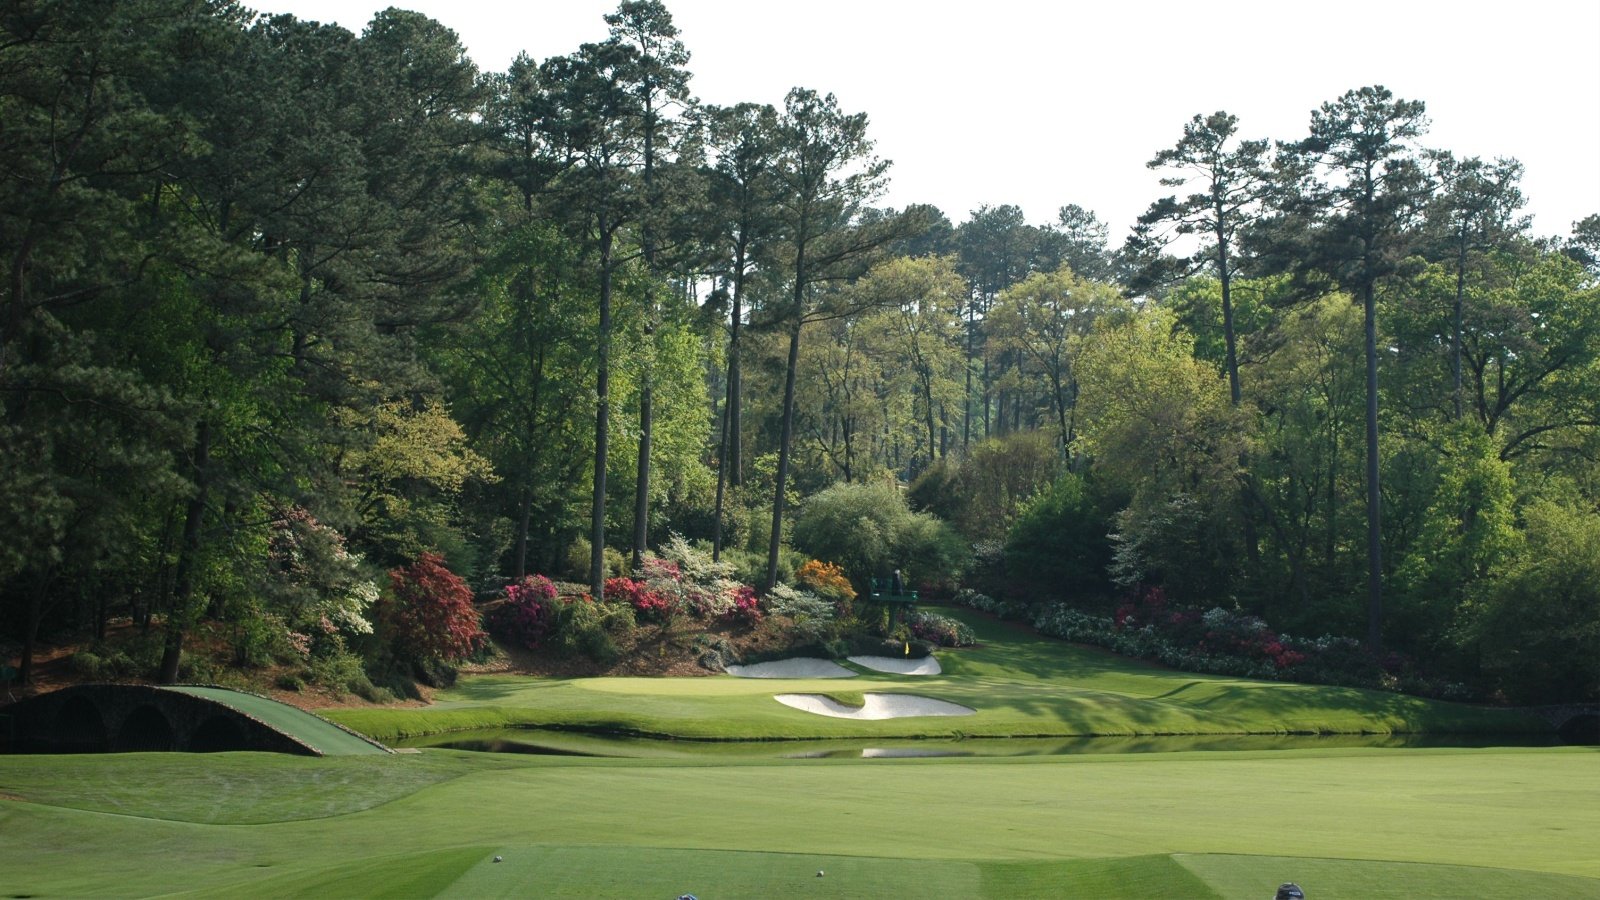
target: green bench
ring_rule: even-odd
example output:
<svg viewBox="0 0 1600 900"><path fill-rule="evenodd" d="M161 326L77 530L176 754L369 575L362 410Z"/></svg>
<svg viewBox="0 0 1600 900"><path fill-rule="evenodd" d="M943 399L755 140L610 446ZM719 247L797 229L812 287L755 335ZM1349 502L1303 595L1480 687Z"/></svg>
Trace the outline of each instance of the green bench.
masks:
<svg viewBox="0 0 1600 900"><path fill-rule="evenodd" d="M914 590L906 591L902 588L900 593L893 593L893 580L889 578L872 578L870 599L875 602L895 604L913 605L918 602L918 592Z"/></svg>
<svg viewBox="0 0 1600 900"><path fill-rule="evenodd" d="M916 590L906 591L903 586L899 592L894 592L894 580L890 578L874 578L870 579L871 586L870 601L887 605L889 612L889 625L891 629L902 617L902 610L914 610L918 601L918 594Z"/></svg>

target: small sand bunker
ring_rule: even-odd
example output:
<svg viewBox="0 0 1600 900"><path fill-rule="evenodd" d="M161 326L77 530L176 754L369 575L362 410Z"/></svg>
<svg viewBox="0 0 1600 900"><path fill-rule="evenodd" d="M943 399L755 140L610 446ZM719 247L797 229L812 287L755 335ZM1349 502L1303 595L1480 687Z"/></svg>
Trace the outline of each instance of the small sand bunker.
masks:
<svg viewBox="0 0 1600 900"><path fill-rule="evenodd" d="M787 706L807 712L831 717L864 720L876 720L906 717L939 716L963 716L975 714L976 710L957 704L932 698L905 694L865 693L862 707L847 706L827 696L816 694L783 694L774 696L777 701Z"/></svg>
<svg viewBox="0 0 1600 900"><path fill-rule="evenodd" d="M917 659L875 656L851 656L847 659L852 663L876 671L896 674L921 676L941 674L942 669L937 659L931 654L923 658Z"/></svg>
<svg viewBox="0 0 1600 900"><path fill-rule="evenodd" d="M730 665L726 667L727 674L747 678L787 678L791 679L814 678L838 678L855 677L857 673L827 659L801 657L746 665Z"/></svg>

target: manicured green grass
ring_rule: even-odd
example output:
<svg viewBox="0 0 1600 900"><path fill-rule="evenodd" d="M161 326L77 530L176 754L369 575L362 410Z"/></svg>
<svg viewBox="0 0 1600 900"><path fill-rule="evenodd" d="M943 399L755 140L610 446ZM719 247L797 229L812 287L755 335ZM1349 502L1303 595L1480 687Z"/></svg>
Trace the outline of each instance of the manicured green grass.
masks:
<svg viewBox="0 0 1600 900"><path fill-rule="evenodd" d="M398 742L397 746L410 748L495 749L499 751L639 759L723 760L883 756L899 755L982 757L1077 755L1087 754L1318 750L1366 748L1399 748L1557 746L1557 739L1537 736L1325 735L1201 735L1025 738L857 738L765 741L694 741L648 738L628 738L577 731L523 728L501 728L424 735Z"/></svg>
<svg viewBox="0 0 1600 900"><path fill-rule="evenodd" d="M289 735L325 755L359 755L383 753L383 749L308 712L269 698L218 687L194 686L171 686L164 689L209 699L233 708Z"/></svg>
<svg viewBox="0 0 1600 900"><path fill-rule="evenodd" d="M945 610L975 627L983 646L938 654L945 671L939 676L862 675L842 684L838 679L640 678L538 679L504 676L466 677L428 709L328 710L327 717L383 741L446 731L515 726L562 726L703 740L804 739L855 737L1058 736L1101 735L1331 733L1508 733L1548 731L1549 725L1513 712L1477 708L1382 692L1182 673L1047 638L961 610ZM826 718L786 707L771 699L775 693L808 692L857 697L868 691L893 691L930 696L975 708L977 715L865 721Z"/></svg>
<svg viewBox="0 0 1600 900"><path fill-rule="evenodd" d="M366 760L343 757L318 758L268 753L135 753L106 755L38 755L0 756L0 792L14 793L33 803L119 815L157 818L201 824L255 824L337 816L366 810L413 794L423 788L480 771L514 767L518 761L500 754L383 754Z"/></svg>
<svg viewBox="0 0 1600 900"><path fill-rule="evenodd" d="M659 740L634 759L480 754L448 750L321 758L254 753L0 757L0 896L391 897L865 897L1266 897L1284 880L1298 881L1312 897L1600 897L1600 752L1586 748L1229 750L921 759L772 759L730 754L681 755ZM344 721L383 734L534 722L717 739L742 737L851 738L950 734L1201 734L1209 747L1234 732L1491 731L1533 726L1515 715L1375 693L1194 676L1154 668L975 620L986 646L942 656L948 671L937 678L872 676L846 682L699 679L466 679L433 709L347 712ZM896 689L964 703L982 711L968 718L858 722L813 716L776 704L771 694L798 690L844 695ZM1139 749L1160 749L1161 738L1145 737ZM569 733L574 750L595 738Z"/></svg>
<svg viewBox="0 0 1600 900"><path fill-rule="evenodd" d="M255 754L0 758L0 868L8 895L145 896L190 890L195 896L676 896L1037 896L1266 897L1280 880L1298 880L1312 896L1600 897L1600 753L1587 748L1517 750L1350 750L872 761L668 762L476 755L449 751L319 760ZM332 790L360 796L337 811L326 804Z"/></svg>

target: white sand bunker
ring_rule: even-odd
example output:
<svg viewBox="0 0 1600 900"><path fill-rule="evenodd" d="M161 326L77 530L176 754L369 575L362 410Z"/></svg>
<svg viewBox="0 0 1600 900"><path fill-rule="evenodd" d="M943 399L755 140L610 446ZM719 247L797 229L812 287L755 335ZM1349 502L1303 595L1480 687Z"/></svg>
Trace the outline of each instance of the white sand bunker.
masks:
<svg viewBox="0 0 1600 900"><path fill-rule="evenodd" d="M931 654L923 658L917 659L875 656L851 656L847 659L852 663L876 671L895 674L925 676L941 674L942 669L937 659Z"/></svg>
<svg viewBox="0 0 1600 900"><path fill-rule="evenodd" d="M829 660L800 657L746 665L728 665L725 672L736 677L755 678L836 678L855 677L857 673Z"/></svg>
<svg viewBox="0 0 1600 900"><path fill-rule="evenodd" d="M807 712L831 717L864 720L876 720L906 717L935 716L963 716L975 714L976 710L957 704L932 698L905 694L865 693L862 707L847 706L827 696L816 694L783 694L774 696L777 701L787 706Z"/></svg>

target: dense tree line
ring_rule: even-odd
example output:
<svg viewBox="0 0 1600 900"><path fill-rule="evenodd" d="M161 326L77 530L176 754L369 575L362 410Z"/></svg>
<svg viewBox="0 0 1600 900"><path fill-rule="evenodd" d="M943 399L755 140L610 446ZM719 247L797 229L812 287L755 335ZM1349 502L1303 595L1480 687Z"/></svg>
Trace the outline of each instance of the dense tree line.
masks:
<svg viewBox="0 0 1600 900"><path fill-rule="evenodd" d="M884 511L888 484L965 535L970 553L931 537L899 562L930 584L951 584L962 570L1020 593L1104 605L1121 592L1156 585L1183 602L1243 609L1295 632L1352 634L1519 699L1600 694L1599 580L1600 496L1600 217L1553 239L1529 234L1514 160L1461 159L1427 147L1424 104L1363 87L1316 108L1304 137L1246 140L1230 114L1196 115L1149 163L1173 189L1117 247L1095 213L1067 203L1048 225L1030 225L1018 206L982 206L957 225L934 207L877 208L890 166L874 154L868 120L823 92L797 87L779 104L704 105L693 97L689 53L661 2L624 0L594 42L565 55L481 73L445 25L401 9L383 11L360 33L202 0L24 0L0 14L0 633L27 676L40 635L98 631L122 615L161 639L160 678L175 680L195 630L224 637L243 666L308 633L371 667L405 656L408 586L381 573L450 570L482 588L541 571L588 583L592 595L671 531L703 542L767 590L785 576L787 548L891 562L841 537L840 510ZM902 516L896 535L934 527Z"/></svg>

